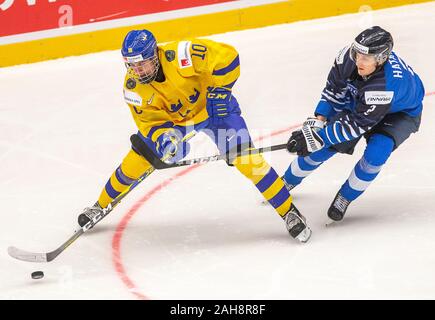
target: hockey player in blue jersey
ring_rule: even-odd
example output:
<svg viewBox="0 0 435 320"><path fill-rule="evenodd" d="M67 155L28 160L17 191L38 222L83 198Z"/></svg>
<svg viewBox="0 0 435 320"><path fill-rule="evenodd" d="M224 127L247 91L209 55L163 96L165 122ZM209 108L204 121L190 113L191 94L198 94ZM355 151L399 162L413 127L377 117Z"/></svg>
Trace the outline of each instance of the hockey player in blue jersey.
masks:
<svg viewBox="0 0 435 320"><path fill-rule="evenodd" d="M417 132L420 126L424 88L419 76L393 50L393 39L390 33L378 26L360 32L351 45L342 49L338 54L330 72L319 102L314 112L315 117L309 118L304 122L302 129L293 132L286 146L289 152L299 154L283 175L289 189L293 188L324 162L337 153L352 154L355 146L363 136L368 141L363 156L357 163L349 176L336 195L327 213L329 218L335 221L342 220L350 203L359 197L376 177L392 153L397 148L413 133Z"/></svg>

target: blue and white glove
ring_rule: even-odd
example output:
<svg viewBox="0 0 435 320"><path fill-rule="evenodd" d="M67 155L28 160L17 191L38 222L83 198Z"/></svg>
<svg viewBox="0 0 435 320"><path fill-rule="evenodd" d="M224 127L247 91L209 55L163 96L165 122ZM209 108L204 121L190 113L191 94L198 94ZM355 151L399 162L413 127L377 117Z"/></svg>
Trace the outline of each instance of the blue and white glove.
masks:
<svg viewBox="0 0 435 320"><path fill-rule="evenodd" d="M312 128L317 132L318 131L324 128L325 124L325 122L315 117L309 117L304 121L303 126L308 126Z"/></svg>
<svg viewBox="0 0 435 320"><path fill-rule="evenodd" d="M287 143L287 150L291 153L295 153L300 156L306 156L310 154L323 148L325 144L323 140L317 132L324 128L324 122L316 118L308 118L303 124L302 129L292 132L291 136Z"/></svg>
<svg viewBox="0 0 435 320"><path fill-rule="evenodd" d="M164 158L168 155L169 157L164 161L168 163L173 163L177 162L185 157L189 153L190 149L190 144L186 141L182 141L183 137L181 133L177 130L169 130L159 136L156 142L156 149L159 155Z"/></svg>
<svg viewBox="0 0 435 320"><path fill-rule="evenodd" d="M232 95L231 90L223 87L216 87L210 88L207 93L206 100L206 108L210 119L213 125L218 125L219 119L223 119L229 116L230 112L230 106Z"/></svg>

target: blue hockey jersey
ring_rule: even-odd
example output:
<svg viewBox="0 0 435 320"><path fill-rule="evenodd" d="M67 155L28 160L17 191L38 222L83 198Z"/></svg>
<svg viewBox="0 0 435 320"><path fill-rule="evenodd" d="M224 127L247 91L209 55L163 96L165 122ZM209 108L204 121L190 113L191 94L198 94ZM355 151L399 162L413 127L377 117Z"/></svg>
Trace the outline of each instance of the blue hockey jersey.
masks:
<svg viewBox="0 0 435 320"><path fill-rule="evenodd" d="M365 79L358 74L356 64L351 58L349 53L350 47L345 47L340 51L328 76L327 83L321 95L322 96L315 111L315 115L324 115L328 120L327 126L318 133L324 140L326 146L336 144L352 140L362 135L371 129L389 113L403 112L414 118L422 112L422 101L424 97L424 87L420 78L398 55L392 52L387 62L370 76Z"/></svg>

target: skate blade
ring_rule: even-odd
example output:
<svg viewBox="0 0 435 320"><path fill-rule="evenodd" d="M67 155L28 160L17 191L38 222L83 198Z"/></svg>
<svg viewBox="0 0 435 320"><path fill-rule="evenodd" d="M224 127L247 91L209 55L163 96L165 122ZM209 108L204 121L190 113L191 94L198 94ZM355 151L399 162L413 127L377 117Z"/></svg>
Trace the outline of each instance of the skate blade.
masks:
<svg viewBox="0 0 435 320"><path fill-rule="evenodd" d="M311 237L312 233L311 229L307 226L305 226L307 227L294 238L296 239L302 243L306 243Z"/></svg>
<svg viewBox="0 0 435 320"><path fill-rule="evenodd" d="M328 217L326 223L325 222L325 227L331 227L337 224L338 223L339 223L343 220L334 220Z"/></svg>
<svg viewBox="0 0 435 320"><path fill-rule="evenodd" d="M328 218L328 219L325 224L325 227L329 227L334 225L337 221L335 221L333 220Z"/></svg>

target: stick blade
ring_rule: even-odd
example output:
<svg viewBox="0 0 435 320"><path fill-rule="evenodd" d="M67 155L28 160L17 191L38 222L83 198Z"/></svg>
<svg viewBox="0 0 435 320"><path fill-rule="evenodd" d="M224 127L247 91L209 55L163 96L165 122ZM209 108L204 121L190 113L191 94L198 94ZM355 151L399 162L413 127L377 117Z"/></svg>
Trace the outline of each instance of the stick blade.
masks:
<svg viewBox="0 0 435 320"><path fill-rule="evenodd" d="M137 134L133 134L130 138L133 147L137 150L139 154L143 156L154 168L159 170L162 169L170 168L171 166L160 159L148 146Z"/></svg>
<svg viewBox="0 0 435 320"><path fill-rule="evenodd" d="M25 251L12 246L8 248L8 254L13 258L24 261L31 262L48 262L47 259L47 254L45 253L34 253Z"/></svg>

